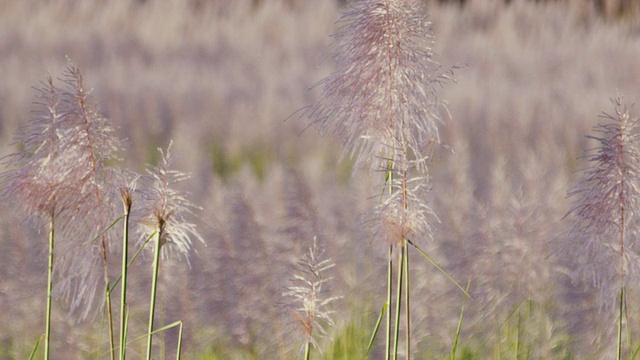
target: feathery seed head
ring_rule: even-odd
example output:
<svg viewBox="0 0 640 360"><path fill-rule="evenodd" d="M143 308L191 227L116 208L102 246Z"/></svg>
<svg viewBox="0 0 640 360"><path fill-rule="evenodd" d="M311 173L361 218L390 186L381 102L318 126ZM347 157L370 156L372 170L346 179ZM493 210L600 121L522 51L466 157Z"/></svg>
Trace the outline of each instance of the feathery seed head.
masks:
<svg viewBox="0 0 640 360"><path fill-rule="evenodd" d="M176 170L171 169L175 160L171 153L172 142L165 151L158 149L161 155L160 162L157 166L148 166L148 175L145 179L149 184L149 188L142 191L142 211L144 218L139 222L142 226L142 233L146 236L157 231L160 235L160 241L166 257L174 252L186 257L192 247L192 239L197 239L203 243L205 242L196 229L195 224L188 222L188 218L198 208L186 199L187 194L173 189L175 184L189 178L189 175Z"/></svg>
<svg viewBox="0 0 640 360"><path fill-rule="evenodd" d="M418 240L433 233L431 223L439 221L438 217L423 199L426 191L422 178L415 178L409 180L405 189L399 188L399 181L394 181L392 193L387 196L375 209L372 216L369 220L373 232L376 239L388 244L395 244L401 247L407 239Z"/></svg>
<svg viewBox="0 0 640 360"><path fill-rule="evenodd" d="M8 199L15 199L21 206L21 210L30 218L47 218L42 221L50 221L51 217L69 208L71 204L63 204L64 199L70 198L66 193L70 189L67 185L63 160L59 155L63 140L60 135L58 106L59 102L59 91L54 85L50 75L46 82L41 83L40 87L35 89L37 92L35 106L30 121L20 129L15 138L15 144L20 147L21 151L5 157L5 166L14 168L2 174L3 187L2 196Z"/></svg>
<svg viewBox="0 0 640 360"><path fill-rule="evenodd" d="M447 77L439 73L441 68L433 60L431 30L424 11L420 9L420 1L408 0L364 0L355 3L341 16L339 32L334 35L336 43L335 59L337 71L319 83L322 88L321 100L308 109L307 116L323 132L330 130L340 138L345 148L343 156L355 156L357 165L373 162L379 154L386 154L398 136L399 132L403 132L416 158L422 158L425 147L434 142L439 142L438 123L442 121L437 109L440 104L435 93L435 87Z"/></svg>
<svg viewBox="0 0 640 360"><path fill-rule="evenodd" d="M129 214L131 208L133 203L133 194L135 193L137 185L137 181L140 179L140 175L129 171L121 170L116 173L117 183L118 183L120 196L122 201L125 213Z"/></svg>
<svg viewBox="0 0 640 360"><path fill-rule="evenodd" d="M290 311L295 319L292 324L297 328L303 340L301 351L305 344L309 343L319 350L318 339L327 335L327 326L333 327L334 323L331 316L334 312L328 309L329 305L339 298L336 297L324 297L325 290L322 286L332 279L324 276L325 272L335 266L331 259L325 258L323 249L317 246L316 236L308 252L299 263L299 271L290 279L291 285L286 288L283 296L290 299L290 303L284 305Z"/></svg>
<svg viewBox="0 0 640 360"><path fill-rule="evenodd" d="M575 258L581 275L592 279L595 284L605 287L618 286L620 277L627 283L630 277L637 276L640 265L637 248L638 202L640 194L640 149L637 144L640 139L638 120L630 117L628 107L623 103L622 97L612 100L615 108L615 115L604 114L602 118L606 121L594 127L595 134L586 137L597 142L597 146L586 151L585 156L590 165L581 171L583 176L579 183L567 195L575 200L567 215L571 215L575 223L572 233L576 238ZM605 294L616 294L618 291L604 291Z"/></svg>

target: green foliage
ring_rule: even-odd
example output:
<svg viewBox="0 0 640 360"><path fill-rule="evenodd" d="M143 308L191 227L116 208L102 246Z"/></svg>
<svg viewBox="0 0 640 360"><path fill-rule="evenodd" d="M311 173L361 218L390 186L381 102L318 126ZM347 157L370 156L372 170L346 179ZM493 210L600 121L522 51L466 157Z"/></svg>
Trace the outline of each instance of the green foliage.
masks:
<svg viewBox="0 0 640 360"><path fill-rule="evenodd" d="M208 156L215 174L222 179L226 180L238 174L242 167L246 165L251 169L254 176L261 181L264 180L269 165L272 160L271 150L268 146L260 144L253 144L243 147L238 152L233 152L225 148L221 142L211 141L207 147Z"/></svg>
<svg viewBox="0 0 640 360"><path fill-rule="evenodd" d="M573 359L570 347L570 339L568 335L557 330L558 323L553 320L553 315L548 307L528 299L516 306L498 328L499 339L493 350L494 358L521 359L537 359L541 358L560 359Z"/></svg>
<svg viewBox="0 0 640 360"><path fill-rule="evenodd" d="M326 349L322 357L315 357L330 360L341 360L358 359L363 356L370 336L370 332L373 327L372 319L362 316L368 313L361 308L354 311L349 322L339 327L331 342Z"/></svg>

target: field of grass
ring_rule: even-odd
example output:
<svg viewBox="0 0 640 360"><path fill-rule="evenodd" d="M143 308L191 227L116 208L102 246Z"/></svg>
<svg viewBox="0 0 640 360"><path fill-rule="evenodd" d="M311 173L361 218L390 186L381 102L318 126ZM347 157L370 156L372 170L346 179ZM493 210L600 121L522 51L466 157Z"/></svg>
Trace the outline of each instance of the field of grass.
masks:
<svg viewBox="0 0 640 360"><path fill-rule="evenodd" d="M173 141L175 168L192 176L178 185L200 209L193 220L205 243L194 242L188 261L166 260L159 273L156 327L183 320L183 359L292 359L303 344L283 294L315 239L335 265L326 271L323 296L338 298L330 303L334 325L318 343L324 354L313 352L312 359L361 359L385 300L388 245L377 242L361 218L374 207L377 182L366 169L352 170L352 160L339 161L343 149L335 137L319 135L297 111L318 101L319 89L308 89L333 72L331 37L342 8L330 0L136 1L0 1L0 156L21 150L11 139L30 118L37 87L49 74L58 79L69 60L81 69L91 98L125 141L118 165L140 172L161 161L159 149ZM604 287L579 278L572 258L582 243L566 214L573 204L567 193L579 180L583 151L597 145L585 137L600 120L601 112L615 113L609 98L622 94L627 105L640 101L640 23L632 19L606 20L581 2L547 2L476 0L461 6L428 2L438 62L446 68L456 67L454 79L437 91L439 99L447 102L448 114L439 136L452 151L438 151L429 167L429 191L424 199L439 218L430 240L417 244L463 286L468 282L471 299L417 252L411 253L412 350L414 359L449 359L464 302L464 312L456 359L607 359L616 357L617 305L600 301ZM25 359L44 330L47 271L47 229L22 220L15 203L5 202L0 209L0 359ZM99 306L82 319L83 306L73 306L54 282L51 346L52 359L109 359L106 319ZM144 253L131 267L128 292L130 341L146 333L153 253ZM636 257L632 257L627 290L625 348L633 352L640 343L640 298ZM154 338L154 354L172 358L178 342L176 328ZM111 276L119 274L120 246L110 244ZM143 358L146 340L128 345L129 358ZM369 357L384 358L384 336L379 335ZM640 113L631 106L632 118Z"/></svg>

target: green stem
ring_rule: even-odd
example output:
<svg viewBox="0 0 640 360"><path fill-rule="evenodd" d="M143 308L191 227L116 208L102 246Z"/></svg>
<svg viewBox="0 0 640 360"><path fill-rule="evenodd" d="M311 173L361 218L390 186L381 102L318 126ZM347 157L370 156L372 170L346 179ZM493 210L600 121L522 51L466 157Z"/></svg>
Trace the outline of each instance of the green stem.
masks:
<svg viewBox="0 0 640 360"><path fill-rule="evenodd" d="M618 332L617 345L617 355L615 359L620 360L622 355L622 330L623 324L622 326L623 318L623 301L625 294L625 287L623 286L622 285L620 293L619 306L618 326L617 328Z"/></svg>
<svg viewBox="0 0 640 360"><path fill-rule="evenodd" d="M105 291L106 297L107 312L108 322L109 337L110 351L110 359L115 360L115 343L113 327L113 314L111 298L111 285L107 282Z"/></svg>
<svg viewBox="0 0 640 360"><path fill-rule="evenodd" d="M31 352L29 357L28 360L33 360L38 349L45 336L44 334L42 335L41 335Z"/></svg>
<svg viewBox="0 0 640 360"><path fill-rule="evenodd" d="M365 354L363 358L363 359L367 359L372 348L381 324L384 315L386 310L387 310L388 305L389 304L385 303L382 308L379 316L376 323L373 333L371 337ZM387 357L389 353L387 350Z"/></svg>
<svg viewBox="0 0 640 360"><path fill-rule="evenodd" d="M179 321L179 331L177 348L177 352L176 359L179 360L181 359L181 352L183 336L183 322L181 321Z"/></svg>
<svg viewBox="0 0 640 360"><path fill-rule="evenodd" d="M408 246L405 240L403 244L404 259L405 287L405 299L406 307L405 305L406 327L406 359L411 360L410 343L411 328L410 323L410 300L409 277L409 259Z"/></svg>
<svg viewBox="0 0 640 360"><path fill-rule="evenodd" d="M50 358L50 345L51 323L51 316L52 294L53 274L54 252L54 216L52 213L50 222L49 245L48 274L47 285L47 294L46 315L45 336L44 359L47 360Z"/></svg>
<svg viewBox="0 0 640 360"><path fill-rule="evenodd" d="M311 344L310 342L306 342L304 352L304 358L305 360L309 360L310 358L310 352Z"/></svg>
<svg viewBox="0 0 640 360"><path fill-rule="evenodd" d="M127 283L128 259L128 249L129 227L129 216L131 205L129 204L125 204L125 208L123 232L122 269L121 297L120 310L120 359L123 360L126 358L126 311L125 311L127 303L126 297Z"/></svg>
<svg viewBox="0 0 640 360"><path fill-rule="evenodd" d="M144 248L155 236L157 232L155 232L147 238L143 244L142 244L128 263L127 267L131 267L133 263L141 253ZM109 289L112 291L119 283L121 281L122 275L119 275L117 279L110 285L113 286Z"/></svg>
<svg viewBox="0 0 640 360"><path fill-rule="evenodd" d="M393 245L389 245L388 267L387 290L387 304L386 304L389 309L387 312L386 321L386 344L385 359L388 360L390 359L391 344L391 336L392 338L391 329L391 320L392 314L391 307L393 288L393 260L392 256L393 250Z"/></svg>
<svg viewBox="0 0 640 360"><path fill-rule="evenodd" d="M463 301L461 309L457 327L456 332L456 334L450 358L450 360L455 360L457 348L459 341L461 331L464 312L466 304L467 296L463 297ZM470 284L470 280L469 280L466 287L466 291L468 291Z"/></svg>
<svg viewBox="0 0 640 360"><path fill-rule="evenodd" d="M394 340L393 359L397 360L398 349L399 341L399 330L400 320L402 292L404 275L403 268L404 270L404 253L401 248L399 251L399 257L397 285L396 306L396 313L394 333Z"/></svg>
<svg viewBox="0 0 640 360"><path fill-rule="evenodd" d="M109 279L107 257L106 241L104 236L102 237L101 246L102 253L104 272L104 278L106 286L105 289L105 298L107 310L108 328L109 333L110 355L110 360L115 360L115 344L113 328L113 314L111 296L112 287L111 287Z"/></svg>
<svg viewBox="0 0 640 360"><path fill-rule="evenodd" d="M159 231L156 236L155 256L154 260L153 269L153 275L149 314L148 329L147 354L147 360L151 360L153 331L153 327L155 312L156 297L159 268L161 246L160 242L161 238L161 231Z"/></svg>

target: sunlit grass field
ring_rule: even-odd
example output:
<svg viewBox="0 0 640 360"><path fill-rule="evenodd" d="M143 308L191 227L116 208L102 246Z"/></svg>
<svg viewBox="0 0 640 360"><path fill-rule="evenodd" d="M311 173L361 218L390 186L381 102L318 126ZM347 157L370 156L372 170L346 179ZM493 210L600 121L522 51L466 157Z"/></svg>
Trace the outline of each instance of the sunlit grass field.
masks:
<svg viewBox="0 0 640 360"><path fill-rule="evenodd" d="M333 323L310 356L316 359L362 359L386 298L387 246L376 242L362 216L374 207L380 180L364 169L353 169L353 159L341 159L342 145L330 133L320 136L301 113L320 98L317 82L334 72L332 36L344 5L330 0L136 1L0 1L0 156L22 150L11 139L30 118L37 87L50 74L57 80L70 60L81 69L91 98L125 141L117 166L145 172L145 164L158 165L163 150L173 141L174 168L192 176L177 185L199 209L193 220L205 243L195 241L186 261L165 261L159 275L156 321L159 326L183 320L182 354L185 359L292 359L300 355L301 337L283 294L315 239L335 265L326 271L323 296L336 298L330 304ZM429 189L425 200L437 216L430 239L417 244L463 287L468 283L469 297L418 252L411 253L412 350L414 359L447 359L457 342L456 359L607 359L616 357L617 305L598 302L602 288L578 278L570 255L580 243L566 215L573 202L566 197L585 166L583 151L596 145L586 138L604 113L614 113L610 99L622 94L627 105L640 101L640 21L632 16L606 17L581 1L554 2L474 0L461 5L426 2L435 40L436 61L456 75L437 91L447 110L440 136L446 147L436 152L429 165ZM0 208L0 359L26 359L44 331L47 270L47 231L16 215L17 204L5 200ZM52 359L108 359L109 345L105 313L98 306L85 320L54 284L51 345ZM129 341L146 334L153 255L144 252L129 269ZM640 343L639 287L632 280L626 289L625 358L631 358ZM177 329L154 336L154 358L173 358L178 342ZM127 353L131 359L144 358L146 340L129 343ZM368 355L372 359L385 358L382 330ZM118 275L120 250L114 245L110 250L112 276ZM639 115L638 107L629 107L632 118ZM456 333L463 309L460 334Z"/></svg>

